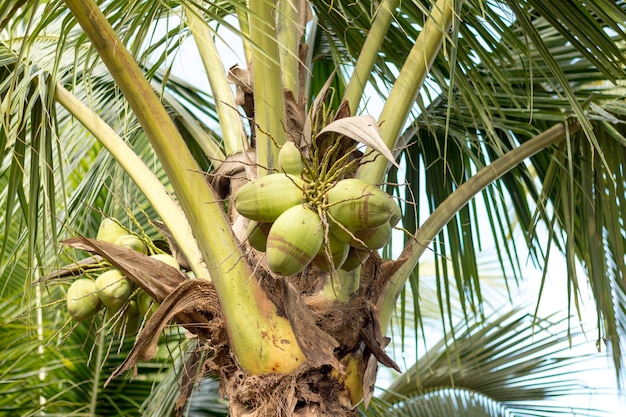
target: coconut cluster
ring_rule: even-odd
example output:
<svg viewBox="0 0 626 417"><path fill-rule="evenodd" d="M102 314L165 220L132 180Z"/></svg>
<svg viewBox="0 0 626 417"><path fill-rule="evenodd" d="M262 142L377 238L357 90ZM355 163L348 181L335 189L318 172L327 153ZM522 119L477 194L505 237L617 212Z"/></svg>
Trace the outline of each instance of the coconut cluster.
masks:
<svg viewBox="0 0 626 417"><path fill-rule="evenodd" d="M119 269L110 268L100 273L95 279L83 277L76 280L70 285L66 295L66 302L69 313L74 320L79 322L94 317L100 310L105 310L105 323L113 323L115 333L128 335L136 333L144 317L149 318L154 312L158 305L147 292L137 286L125 276ZM114 219L106 218L101 222L96 239L129 248L144 254L148 254L148 249L145 243L139 236L131 234ZM171 255L159 253L149 256L180 270L179 264Z"/></svg>
<svg viewBox="0 0 626 417"><path fill-rule="evenodd" d="M234 206L238 213L250 220L248 228L248 242L253 248L266 253L269 267L274 273L286 276L297 274L312 263L324 272L340 268L348 271L357 267L367 259L371 250L378 250L388 244L393 228L401 218L400 209L392 197L377 187L355 178L325 181L318 176L304 174L304 166L301 152L291 141L281 147L278 160L278 172L257 179L241 187L234 196Z"/></svg>

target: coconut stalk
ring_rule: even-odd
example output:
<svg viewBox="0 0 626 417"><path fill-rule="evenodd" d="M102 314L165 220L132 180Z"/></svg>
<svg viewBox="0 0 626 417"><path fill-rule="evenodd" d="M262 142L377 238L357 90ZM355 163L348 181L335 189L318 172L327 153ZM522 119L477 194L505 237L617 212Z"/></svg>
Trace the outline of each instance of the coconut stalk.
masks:
<svg viewBox="0 0 626 417"><path fill-rule="evenodd" d="M221 303L232 349L241 367L251 374L262 374L272 372L289 372L304 362L304 356L297 343L288 320L278 316L276 307L259 287L256 279L247 263L240 260L244 257L216 194L207 184L197 164L156 94L150 86L142 72L95 3L90 0L65 0L68 6L90 40L121 90L145 132L165 170L195 235ZM272 340L281 340L281 346L278 350Z"/></svg>
<svg viewBox="0 0 626 417"><path fill-rule="evenodd" d="M382 138L389 149L393 149L411 111L426 77L442 45L447 32L451 25L454 17L454 0L438 0L431 12L425 24L409 54L389 94L378 121ZM379 184L384 177L387 167L387 161L383 158L378 157L378 151L369 149L364 157L363 162L357 172L357 177L372 184Z"/></svg>
<svg viewBox="0 0 626 417"><path fill-rule="evenodd" d="M250 0L250 37L253 43L252 48L252 66L254 85L254 114L258 176L263 176L274 171L274 165L277 160L279 148L286 140L285 125L286 127L285 106L281 78L275 76L281 73L279 50L276 38L276 30L274 22L274 3L267 0Z"/></svg>
<svg viewBox="0 0 626 417"><path fill-rule="evenodd" d="M282 70L282 83L285 88L293 92L294 97L299 97L299 87L298 83L300 62L299 57L299 48L303 30L300 17L305 11L299 9L304 4L299 0L279 0L278 5L276 36L279 47L280 66Z"/></svg>
<svg viewBox="0 0 626 417"><path fill-rule="evenodd" d="M379 57L380 49L383 43L393 17L394 12L400 0L384 0L380 3L362 49L359 54L353 73L346 88L344 95L344 100L347 100L350 108L351 114L355 115L360 102L362 98L365 87L370 77L376 61Z"/></svg>
<svg viewBox="0 0 626 417"><path fill-rule="evenodd" d="M408 276L435 237L445 226L466 204L486 187L495 181L528 158L552 145L561 141L570 135L582 129L581 124L576 120L555 125L516 148L507 152L492 163L478 171L475 175L461 185L440 204L419 228L414 237L405 248L396 262L398 268L389 279L387 284L384 288L377 303L380 313L382 331L384 335L390 321L395 302L406 282Z"/></svg>
<svg viewBox="0 0 626 417"><path fill-rule="evenodd" d="M182 3L189 28L195 41L202 62L205 69L214 99L222 132L222 138L227 156L244 151L247 146L247 139L241 118L238 112L234 97L214 41L211 30L203 19L197 7Z"/></svg>

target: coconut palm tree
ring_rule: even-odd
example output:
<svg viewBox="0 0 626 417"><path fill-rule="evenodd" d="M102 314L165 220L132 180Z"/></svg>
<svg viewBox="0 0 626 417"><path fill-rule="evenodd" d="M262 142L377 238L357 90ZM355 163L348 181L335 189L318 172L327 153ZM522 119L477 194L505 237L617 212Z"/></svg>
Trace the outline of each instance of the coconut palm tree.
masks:
<svg viewBox="0 0 626 417"><path fill-rule="evenodd" d="M2 321L2 409L12 414L117 415L226 412L209 380L194 389L206 374L217 379L231 415L357 415L356 405L371 406L364 413L435 415L465 408L480 415L501 415L513 408L518 415L543 415L541 407L525 404L565 393L572 387L565 371L579 356L563 362L556 344L570 337L582 312L580 290L589 285L597 315L597 341L611 353L618 378L623 377L622 355L626 322L624 135L625 2L608 1L404 1L358 2L278 1L173 2L66 0L7 0L0 5L0 134ZM567 319L531 318L520 313L491 312L478 261L484 235L496 244L498 264L508 286L524 280L526 257L542 269L556 250L565 256ZM372 401L378 366L400 369L386 350L394 309L400 299L398 329L424 329L424 295L431 289L445 337L379 399ZM131 283L132 294L115 314L113 307L77 324L64 307L68 285L79 279L93 279L112 267L121 271ZM224 68L217 45L226 29L229 42L241 41L245 57L238 67ZM133 333L131 307L142 290L160 306ZM142 253L103 236L102 219L141 239ZM192 43L202 64L184 64L192 82L172 72L173 58L188 59L182 48ZM425 285L419 267L432 255L436 269L434 285ZM366 91L383 100L379 114L370 117ZM171 253L180 269L147 255ZM267 237L252 241L265 224L274 222ZM206 75L209 89L194 84ZM387 233L376 247L369 239ZM412 311L416 325L406 327ZM350 246L352 266L344 259Z"/></svg>

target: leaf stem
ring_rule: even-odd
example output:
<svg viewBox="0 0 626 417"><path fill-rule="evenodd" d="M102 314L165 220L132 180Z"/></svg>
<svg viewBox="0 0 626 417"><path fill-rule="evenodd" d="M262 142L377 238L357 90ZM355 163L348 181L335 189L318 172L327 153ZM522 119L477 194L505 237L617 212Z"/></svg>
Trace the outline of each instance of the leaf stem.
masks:
<svg viewBox="0 0 626 417"><path fill-rule="evenodd" d="M199 278L210 279L207 268L202 261L202 256L184 213L155 175L148 167L117 134L114 130L93 111L61 85L57 83L54 94L55 100L60 104L94 135L97 140L106 148L140 189L152 205L172 234L179 247L189 262L195 275Z"/></svg>
<svg viewBox="0 0 626 417"><path fill-rule="evenodd" d="M259 177L273 172L275 162L278 156L279 146L286 142L285 121L285 110L279 52L273 15L274 9L273 2L266 0L250 0L250 35L254 43L252 50L252 67L254 83L254 118L256 129L256 142L258 171Z"/></svg>
<svg viewBox="0 0 626 417"><path fill-rule="evenodd" d="M301 38L303 33L303 29L300 25L300 14L306 12L299 9L303 5L300 1L284 0L280 0L278 3L277 26L276 30L279 49L280 63L282 71L282 82L284 87L293 92L294 97L299 97L299 89L298 83L300 62L299 57L299 47Z"/></svg>
<svg viewBox="0 0 626 417"><path fill-rule="evenodd" d="M224 69L209 27L203 20L197 7L183 3L188 24L196 44L209 81L220 123L226 155L232 155L243 151L247 146L247 139L244 129L242 119L236 110L237 106Z"/></svg>
<svg viewBox="0 0 626 417"><path fill-rule="evenodd" d="M346 88L343 99L348 101L350 108L351 114L355 116L366 85L371 75L375 63L379 56L379 52L388 30L395 10L400 0L383 0L379 6L364 44L358 58L352 75Z"/></svg>
<svg viewBox="0 0 626 417"><path fill-rule="evenodd" d="M438 0L433 9L409 54L389 95L379 118L380 132L385 143L390 149L394 149L395 144L416 100L417 96L430 69L443 43L444 38L452 23L454 15L454 0ZM357 177L372 184L378 184L382 181L388 164L386 158L377 158L379 152L369 149L363 159L363 163L357 172Z"/></svg>
<svg viewBox="0 0 626 417"><path fill-rule="evenodd" d="M415 237L405 248L395 263L392 275L381 293L377 303L380 312L381 324L384 333L389 323L396 300L405 284L410 272L414 269L422 255L435 237L456 214L463 207L482 190L528 158L582 129L581 124L576 120L565 123L559 123L498 158L491 164L483 168L467 181L461 185L441 203L419 228L416 233Z"/></svg>

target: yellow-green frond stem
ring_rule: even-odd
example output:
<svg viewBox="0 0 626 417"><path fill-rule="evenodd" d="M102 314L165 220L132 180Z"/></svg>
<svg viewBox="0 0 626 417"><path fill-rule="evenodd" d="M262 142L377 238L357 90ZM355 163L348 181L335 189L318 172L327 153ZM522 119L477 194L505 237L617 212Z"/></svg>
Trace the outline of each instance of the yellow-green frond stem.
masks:
<svg viewBox="0 0 626 417"><path fill-rule="evenodd" d="M419 91L441 47L449 27L451 26L454 15L454 0L438 0L411 50L389 95L379 118L380 132L384 141L391 150L394 146L416 100ZM378 152L369 148L357 173L358 177L372 184L379 184L383 179L387 166L386 158L377 157Z"/></svg>
<svg viewBox="0 0 626 417"><path fill-rule="evenodd" d="M247 146L247 141L241 117L238 112L234 97L214 41L212 36L212 32L196 7L184 4L186 19L195 41L210 84L220 122L225 150L227 155L232 155L243 151Z"/></svg>
<svg viewBox="0 0 626 417"><path fill-rule="evenodd" d="M250 41L249 43L250 35L250 28L249 9L242 7L237 7L237 13L239 24L239 26L242 38L248 40L243 42L244 53L246 61L246 63L252 62L252 49Z"/></svg>
<svg viewBox="0 0 626 417"><path fill-rule="evenodd" d="M395 302L412 270L435 237L456 214L462 208L473 198L487 186L495 181L526 159L540 151L564 139L569 135L582 129L581 124L577 121L566 123L561 123L554 126L514 149L506 153L487 166L483 168L471 178L462 184L442 202L418 229L414 238L405 248L399 259L405 259L389 280L389 284L384 288L377 303L380 314L381 329L384 335L389 324Z"/></svg>
<svg viewBox="0 0 626 417"><path fill-rule="evenodd" d="M375 17L357 61L355 67L344 94L344 100L348 101L352 115L356 114L359 104L375 63L379 56L380 49L390 25L392 19L399 0L383 0L380 4Z"/></svg>
<svg viewBox="0 0 626 417"><path fill-rule="evenodd" d="M159 215L172 234L180 249L187 258L196 277L210 279L207 268L203 263L199 247L193 235L188 221L179 205L175 202L153 172L147 166L117 134L113 129L109 126L94 112L62 86L57 83L54 95L57 102L61 105L92 133L95 137L111 154L143 193Z"/></svg>
<svg viewBox="0 0 626 417"><path fill-rule="evenodd" d="M303 3L299 1L287 0L280 0L278 3L277 26L277 37L279 49L280 62L282 70L282 81L285 88L293 92L295 97L299 97L298 81L300 64L299 57L299 47L303 32L303 28L301 24L301 14L306 14L306 10L299 10Z"/></svg>
<svg viewBox="0 0 626 417"><path fill-rule="evenodd" d="M223 309L232 347L239 365L249 373L257 375L271 373L289 373L303 364L306 358L300 349L290 324L284 317L279 316L276 307L267 297L245 262L237 262L232 256L224 263L232 268L227 277L219 282L218 292Z"/></svg>
<svg viewBox="0 0 626 417"><path fill-rule="evenodd" d="M250 0L250 36L252 40L252 70L254 74L254 97L256 141L258 172L259 176L263 176L274 171L280 146L286 141L285 122L285 110L279 52L273 15L274 11L274 3L267 0Z"/></svg>

